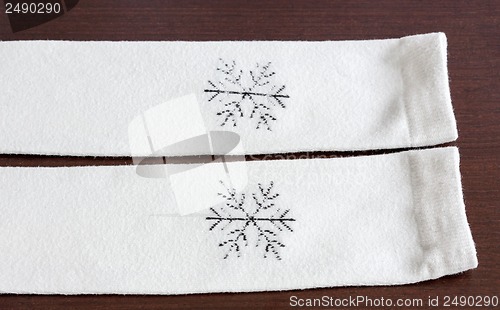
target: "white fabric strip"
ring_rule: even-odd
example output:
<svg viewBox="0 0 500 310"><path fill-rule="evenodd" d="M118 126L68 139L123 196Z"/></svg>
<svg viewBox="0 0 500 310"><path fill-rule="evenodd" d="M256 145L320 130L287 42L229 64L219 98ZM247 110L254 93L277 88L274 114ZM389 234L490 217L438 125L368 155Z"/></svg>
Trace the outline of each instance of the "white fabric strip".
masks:
<svg viewBox="0 0 500 310"><path fill-rule="evenodd" d="M100 293L176 294L187 293L283 290L352 285L388 285L412 283L461 272L477 266L476 253L466 217L460 181L458 152L455 147L364 157L248 162L248 184L244 197L239 193L231 194L231 186L220 184L221 197L228 203L214 206L211 210L185 217L175 216L174 194L169 188L167 179L149 179L136 176L134 166L51 168L0 168L0 291L12 293L61 293L65 294ZM197 192L193 189L193 201Z"/></svg>
<svg viewBox="0 0 500 310"><path fill-rule="evenodd" d="M206 131L229 130L240 135L242 150L233 153L260 154L281 152L380 149L432 145L456 140L457 132L449 92L446 52L446 37L442 32L395 39L363 41L288 42L271 41L236 42L85 42L63 41L0 41L0 80L3 88L0 94L0 152L75 155L130 155L129 126L132 120L150 111L153 119L148 121L161 123L163 135L174 137L183 136L194 122L198 127L199 115L203 118L202 128ZM155 107L173 99L189 95L195 96L199 112L183 111L183 106L157 115ZM160 155L199 155L192 150L179 151L163 150Z"/></svg>

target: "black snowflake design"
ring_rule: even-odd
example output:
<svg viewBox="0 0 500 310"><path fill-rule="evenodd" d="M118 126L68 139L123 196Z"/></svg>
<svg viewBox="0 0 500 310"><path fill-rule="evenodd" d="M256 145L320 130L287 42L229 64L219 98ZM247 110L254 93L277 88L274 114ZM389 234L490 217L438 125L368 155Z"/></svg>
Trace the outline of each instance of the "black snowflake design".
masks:
<svg viewBox="0 0 500 310"><path fill-rule="evenodd" d="M211 87L203 91L212 95L207 101L211 102L217 99L222 108L217 114L222 118L221 126L229 125L231 124L235 127L239 118L247 117L251 119L256 119L256 129L265 128L271 132L271 122L278 120L274 114L275 107L284 108L286 107L284 100L290 98L285 92L285 85L276 85L272 84L272 80L276 73L271 68L271 61L263 65L257 63L255 68L251 70L247 73L238 67L234 60L228 63L221 59L221 63L216 70L222 76L218 82L207 81Z"/></svg>
<svg viewBox="0 0 500 310"><path fill-rule="evenodd" d="M274 181L265 186L259 182L257 191L251 194L237 193L235 189L227 186L221 181L221 183L225 188L225 192L218 194L226 200L225 205L218 208L210 208L211 216L206 217L206 220L214 222L208 230L213 231L217 228L226 232L224 240L218 245L226 250L224 260L232 255L237 257L241 257L243 249L249 246L251 238L256 248L261 248L263 252L263 257L266 258L270 255L281 261L280 248L286 247L279 239L279 232L285 231L294 232L290 225L295 219L288 216L290 209L282 209L277 207L276 204L279 194L274 192ZM247 199L250 195L251 199Z"/></svg>

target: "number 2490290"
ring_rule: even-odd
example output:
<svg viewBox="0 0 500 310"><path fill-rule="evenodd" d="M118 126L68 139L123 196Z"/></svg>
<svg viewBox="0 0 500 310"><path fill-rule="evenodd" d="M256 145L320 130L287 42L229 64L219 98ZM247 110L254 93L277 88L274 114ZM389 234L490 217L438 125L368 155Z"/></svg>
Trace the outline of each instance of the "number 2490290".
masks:
<svg viewBox="0 0 500 310"><path fill-rule="evenodd" d="M26 13L35 14L47 14L56 13L56 14L61 12L61 4L56 2L57 3L17 3L15 4L8 2L5 5L5 12L8 14L28 14Z"/></svg>
<svg viewBox="0 0 500 310"><path fill-rule="evenodd" d="M444 300L443 306L449 307L450 306L479 306L477 307L483 306L487 306L485 307L491 306L495 307L499 305L499 300L497 296L491 296L493 297L487 296L444 296Z"/></svg>

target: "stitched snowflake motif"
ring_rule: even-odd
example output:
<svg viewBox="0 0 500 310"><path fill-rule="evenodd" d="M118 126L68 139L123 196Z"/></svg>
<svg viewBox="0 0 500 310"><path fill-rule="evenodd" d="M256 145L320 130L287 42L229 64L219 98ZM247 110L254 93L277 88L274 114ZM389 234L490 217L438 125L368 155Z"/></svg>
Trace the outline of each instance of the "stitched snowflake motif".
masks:
<svg viewBox="0 0 500 310"><path fill-rule="evenodd" d="M236 128L239 119L244 118L254 119L256 124L256 129L263 128L271 131L271 123L277 120L275 113L276 108L284 109L286 106L284 101L290 97L285 93L285 85L275 85L273 81L275 74L271 67L271 61L263 65L257 63L254 69L247 71L240 69L234 60L229 63L220 58L221 63L216 69L219 76L218 82L208 81L209 87L203 91L210 94L209 102L216 101L220 104L221 108L217 114L221 119L221 126L231 125Z"/></svg>
<svg viewBox="0 0 500 310"><path fill-rule="evenodd" d="M296 220L288 216L290 209L281 209L276 206L279 194L274 192L274 182L271 181L268 185L258 184L258 190L252 193L237 193L235 189L227 186L221 181L226 191L218 194L226 200L224 206L215 208L210 208L211 216L205 217L207 221L213 222L208 230L212 231L219 229L225 233L223 241L219 243L219 247L224 248L225 252L224 260L231 256L241 257L243 251L251 244L262 251L264 259L271 256L281 261L280 249L286 246L280 240L279 236L280 232L287 231L292 232L291 223Z"/></svg>

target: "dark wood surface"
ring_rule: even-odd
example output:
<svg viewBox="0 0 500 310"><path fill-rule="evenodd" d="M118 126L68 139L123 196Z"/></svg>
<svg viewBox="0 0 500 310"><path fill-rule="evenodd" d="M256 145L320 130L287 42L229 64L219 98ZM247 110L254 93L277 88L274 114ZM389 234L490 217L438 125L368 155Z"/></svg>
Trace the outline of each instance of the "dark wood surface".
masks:
<svg viewBox="0 0 500 310"><path fill-rule="evenodd" d="M500 34L499 29L500 1L376 1L368 0L352 2L328 1L144 1L128 1L81 0L74 8L52 21L24 30L13 33L6 14L0 12L0 40L40 39L93 40L332 40L393 38L414 34L441 31L447 33L449 46L449 69L452 97L460 135L455 145L460 147L463 185L468 217L477 248L479 263L478 269L456 275L412 285L389 287L352 287L279 292L169 296L52 296L6 295L0 296L0 309L22 308L65 309L123 309L140 308L151 309L184 308L225 309L289 308L290 295L306 298L318 298L324 295L341 298L361 295L373 298L422 298L425 302L429 296L485 296L500 295L499 249L500 157ZM80 158L1 155L0 165L17 165L34 166L41 165L122 164L132 162L127 158Z"/></svg>

